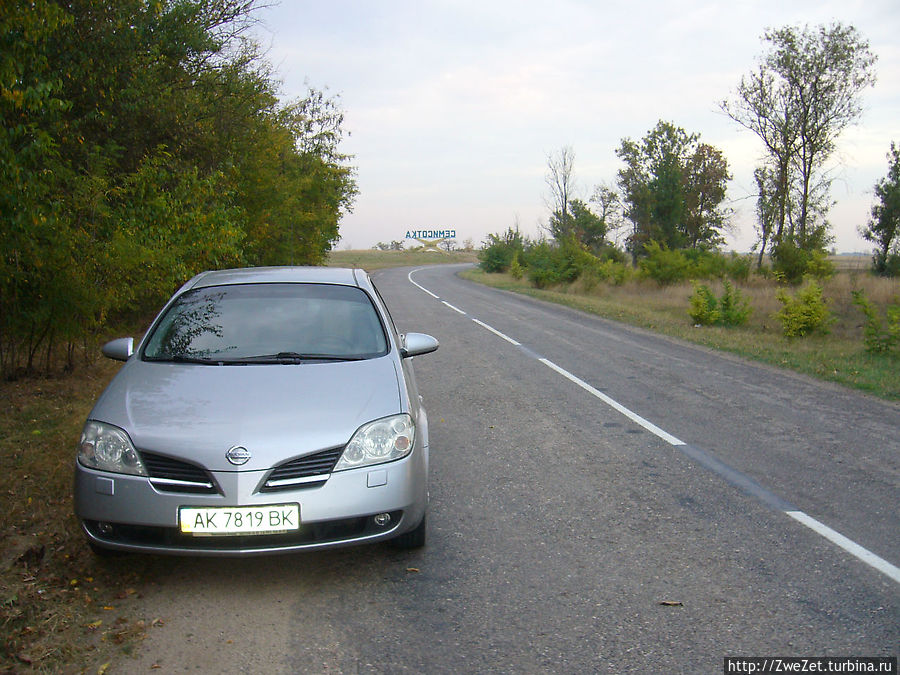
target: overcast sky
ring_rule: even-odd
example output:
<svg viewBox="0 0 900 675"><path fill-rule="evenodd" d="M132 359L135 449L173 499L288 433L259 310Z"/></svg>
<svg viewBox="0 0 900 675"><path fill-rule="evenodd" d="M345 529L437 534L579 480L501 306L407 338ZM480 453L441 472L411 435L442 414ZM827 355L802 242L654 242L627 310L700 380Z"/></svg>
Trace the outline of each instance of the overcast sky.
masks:
<svg viewBox="0 0 900 675"><path fill-rule="evenodd" d="M856 230L869 219L874 183L888 173L886 156L892 140L900 143L900 3L896 0L729 0L724 2L672 0L601 2L569 0L283 0L280 5L259 10L259 39L281 80L286 100L303 96L307 84L340 97L348 133L342 151L352 155L360 193L351 214L342 218L340 248L368 248L380 241L402 240L408 230L456 229L459 244L470 238L474 243L517 223L528 236L537 236L548 219L547 156L568 145L575 150L575 180L585 201L600 181L612 183L621 164L614 152L624 138L640 139L663 118L723 150L733 174L728 197L736 211L728 246L747 251L754 240L753 170L763 153L759 139L721 114L717 103L732 94L742 75L749 73L764 49L760 37L767 28L840 22L855 25L877 56L877 84L863 93L864 114L859 125L844 132L833 162L836 179L831 194L837 204L829 214L839 251L870 250Z"/></svg>

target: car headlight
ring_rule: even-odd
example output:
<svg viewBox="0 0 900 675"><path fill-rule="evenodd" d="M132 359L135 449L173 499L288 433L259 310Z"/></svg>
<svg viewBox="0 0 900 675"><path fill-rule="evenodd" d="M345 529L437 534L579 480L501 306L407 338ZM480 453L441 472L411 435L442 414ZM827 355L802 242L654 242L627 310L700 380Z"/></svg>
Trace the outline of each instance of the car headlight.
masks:
<svg viewBox="0 0 900 675"><path fill-rule="evenodd" d="M78 448L78 462L87 467L105 471L144 476L148 475L139 456L126 432L118 427L94 421L88 421L84 428Z"/></svg>
<svg viewBox="0 0 900 675"><path fill-rule="evenodd" d="M333 470L337 471L388 462L402 458L411 452L415 438L415 425L409 414L400 414L374 421L359 428L351 439Z"/></svg>

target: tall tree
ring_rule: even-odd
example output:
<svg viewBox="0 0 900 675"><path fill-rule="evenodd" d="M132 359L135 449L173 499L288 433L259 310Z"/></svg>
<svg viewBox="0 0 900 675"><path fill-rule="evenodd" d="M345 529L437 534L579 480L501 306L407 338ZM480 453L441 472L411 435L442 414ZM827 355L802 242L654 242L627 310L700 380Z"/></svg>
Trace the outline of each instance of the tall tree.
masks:
<svg viewBox="0 0 900 675"><path fill-rule="evenodd" d="M545 177L545 181L550 191L549 204L552 213L559 214L559 221L563 229L567 229L567 222L570 216L569 206L574 188L574 177L573 177L575 154L571 146L564 146L555 154L547 155L547 173Z"/></svg>
<svg viewBox="0 0 900 675"><path fill-rule="evenodd" d="M877 200L871 211L871 219L866 227L861 229L862 236L876 246L873 262L876 272L882 275L900 274L900 149L892 142L888 155L889 165L888 174L875 185L874 192Z"/></svg>
<svg viewBox="0 0 900 675"><path fill-rule="evenodd" d="M768 46L755 71L741 79L734 97L721 103L722 110L739 124L752 131L763 141L767 156L760 199L766 202L760 211L771 220L760 227L762 254L767 243L775 247L786 238L794 245L807 250L824 247L829 238L825 216L829 206L828 193L829 181L823 169L835 150L837 139L846 127L856 122L861 114L860 93L875 82L874 66L876 59L866 42L854 27L835 23L815 29L788 27L767 31L762 38Z"/></svg>
<svg viewBox="0 0 900 675"><path fill-rule="evenodd" d="M625 165L617 174L625 216L633 226L627 245L634 259L643 254L646 245L653 240L670 248L708 248L717 246L722 241L721 232L726 223L728 212L723 206L729 174L726 160L719 150L700 141L700 137L668 122L661 121L638 142L625 138L616 152Z"/></svg>

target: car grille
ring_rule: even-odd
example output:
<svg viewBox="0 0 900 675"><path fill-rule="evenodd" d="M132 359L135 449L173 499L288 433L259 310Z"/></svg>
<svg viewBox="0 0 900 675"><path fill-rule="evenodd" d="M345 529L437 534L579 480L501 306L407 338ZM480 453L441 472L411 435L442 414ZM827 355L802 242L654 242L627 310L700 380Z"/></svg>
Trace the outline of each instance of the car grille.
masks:
<svg viewBox="0 0 900 675"><path fill-rule="evenodd" d="M295 459L280 465L274 468L262 487L261 492L269 492L281 490L320 486L326 482L343 451L343 447L338 447Z"/></svg>
<svg viewBox="0 0 900 675"><path fill-rule="evenodd" d="M200 467L189 463L153 453L141 452L141 458L148 473L153 486L162 491L174 492L212 494L217 493L218 491L208 473Z"/></svg>

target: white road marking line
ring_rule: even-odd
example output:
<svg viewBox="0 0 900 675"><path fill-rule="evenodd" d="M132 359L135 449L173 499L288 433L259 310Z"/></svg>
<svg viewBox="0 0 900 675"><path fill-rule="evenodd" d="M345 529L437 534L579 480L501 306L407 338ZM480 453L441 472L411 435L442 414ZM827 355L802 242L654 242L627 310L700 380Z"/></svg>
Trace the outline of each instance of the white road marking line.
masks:
<svg viewBox="0 0 900 675"><path fill-rule="evenodd" d="M803 512L796 510L783 510L782 512L815 532L866 564L889 577L895 582L900 583L900 569L857 543ZM603 402L666 442L676 447L688 445L638 415L576 376L546 358L538 357L539 361L567 379L576 384ZM521 347L520 343L472 316L472 321L512 344ZM436 299L440 298L412 280L411 275L420 269L410 271L408 278L411 283ZM443 304L463 315L467 313L442 300ZM728 482L735 484L731 480L723 476Z"/></svg>
<svg viewBox="0 0 900 675"><path fill-rule="evenodd" d="M686 444L622 405L571 373L545 358L539 358L540 362L581 387L608 405L663 440L674 446L681 446Z"/></svg>
<svg viewBox="0 0 900 675"><path fill-rule="evenodd" d="M900 584L900 569L841 534L801 511L784 511L787 515L806 526L860 560L881 572L896 582Z"/></svg>
<svg viewBox="0 0 900 675"><path fill-rule="evenodd" d="M520 343L501 332L473 317L472 320L477 324L481 326L499 337L516 346L521 346L521 343Z"/></svg>
<svg viewBox="0 0 900 675"><path fill-rule="evenodd" d="M408 279L412 284L432 297L439 300L439 296L438 296L427 289L420 285L412 279L412 274L416 272L421 270L423 268L418 268L409 272Z"/></svg>

